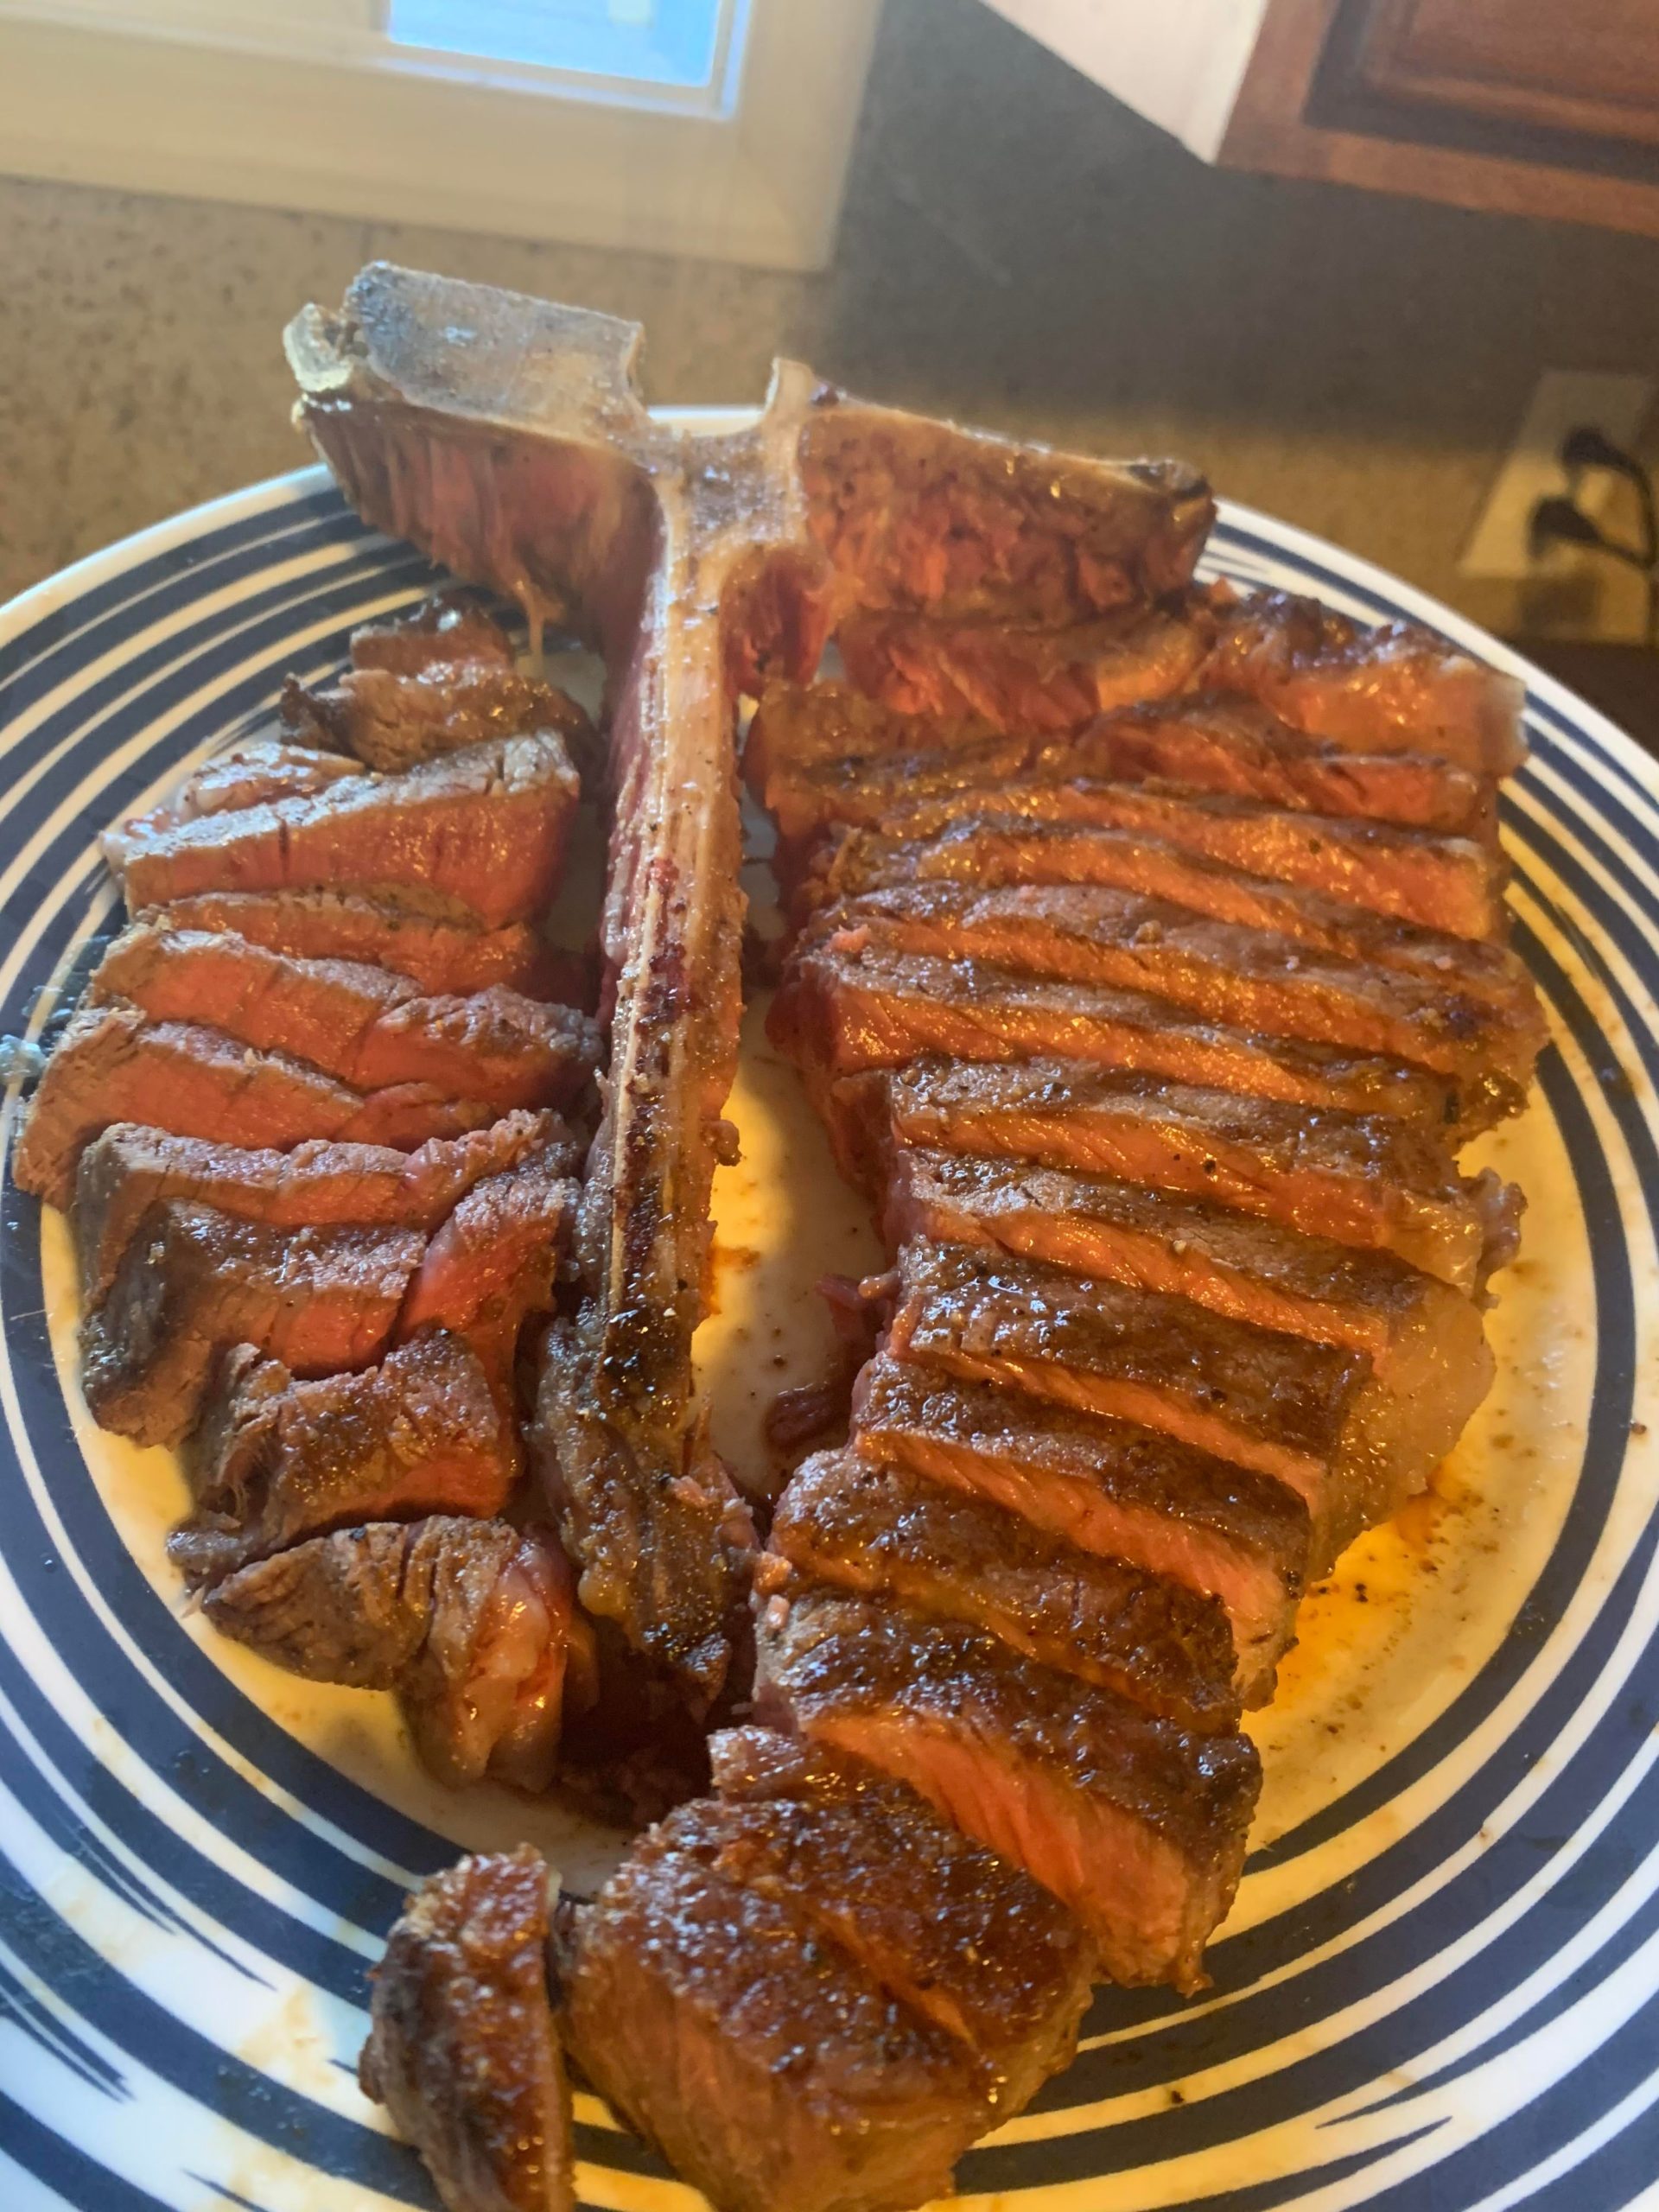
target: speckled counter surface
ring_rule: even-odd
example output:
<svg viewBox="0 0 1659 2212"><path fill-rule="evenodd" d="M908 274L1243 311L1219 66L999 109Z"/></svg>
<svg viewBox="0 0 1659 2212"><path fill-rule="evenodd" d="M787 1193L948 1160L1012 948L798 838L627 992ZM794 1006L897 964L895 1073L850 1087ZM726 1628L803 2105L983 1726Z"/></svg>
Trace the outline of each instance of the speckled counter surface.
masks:
<svg viewBox="0 0 1659 2212"><path fill-rule="evenodd" d="M1549 366L1659 370L1659 243L1454 211L1331 188L1210 172L972 0L889 0L834 268L815 277L0 180L0 598L127 531L301 461L278 332L299 302L334 298L361 261L378 255L596 305L645 322L652 396L689 402L758 397L773 353L792 352L873 394L1097 451L1175 450L1202 464L1228 493L1334 537L1501 626L1514 617L1509 593L1459 578L1456 559L1540 371Z"/></svg>

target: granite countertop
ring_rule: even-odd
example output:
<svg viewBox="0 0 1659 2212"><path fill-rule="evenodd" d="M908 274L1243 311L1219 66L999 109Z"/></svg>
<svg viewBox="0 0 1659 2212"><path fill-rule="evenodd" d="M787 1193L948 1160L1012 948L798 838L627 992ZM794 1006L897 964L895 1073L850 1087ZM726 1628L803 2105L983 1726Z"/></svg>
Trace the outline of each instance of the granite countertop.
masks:
<svg viewBox="0 0 1659 2212"><path fill-rule="evenodd" d="M1659 359L1659 242L1453 210L1326 186L1211 172L987 10L955 0L889 0L833 269L813 277L0 179L0 598L129 530L301 461L278 334L299 302L334 299L359 263L377 255L590 303L645 322L652 396L685 402L758 397L773 353L791 352L869 394L1097 451L1175 451L1204 466L1224 492L1341 541L1501 628L1514 625L1514 592L1459 577L1457 556L1541 370L1553 365L1645 370Z"/></svg>

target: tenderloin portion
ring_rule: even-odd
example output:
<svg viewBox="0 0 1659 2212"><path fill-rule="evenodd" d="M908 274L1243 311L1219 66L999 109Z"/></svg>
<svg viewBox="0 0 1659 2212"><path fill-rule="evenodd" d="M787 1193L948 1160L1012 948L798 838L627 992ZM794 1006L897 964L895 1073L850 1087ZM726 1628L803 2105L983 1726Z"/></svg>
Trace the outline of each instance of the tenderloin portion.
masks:
<svg viewBox="0 0 1659 2212"><path fill-rule="evenodd" d="M569 964L547 948L530 924L519 922L491 931L381 899L321 889L283 893L213 893L176 900L166 912L167 925L180 931L229 932L248 943L308 960L346 961L378 967L409 979L424 994L464 995L499 986L539 999L563 999Z"/></svg>
<svg viewBox="0 0 1659 2212"><path fill-rule="evenodd" d="M99 839L101 848L112 869L118 873L151 843L188 822L254 807L281 798L311 796L359 772L358 764L332 751L273 738L238 741L197 768L167 801L144 816L130 817Z"/></svg>
<svg viewBox="0 0 1659 2212"><path fill-rule="evenodd" d="M13 1161L19 1186L63 1208L72 1201L79 1159L86 1144L114 1123L140 1123L178 1135L241 1147L287 1149L308 1140L340 1141L405 1148L485 1127L497 1119L497 1110L480 1098L443 1096L428 1084L397 1084L365 1094L283 1052L260 1052L218 1032L184 1022L149 1022L137 1007L112 1002L79 1007L58 1040L28 1112Z"/></svg>
<svg viewBox="0 0 1659 2212"><path fill-rule="evenodd" d="M162 921L136 924L110 947L87 988L90 1000L131 1002L155 1021L199 1020L261 1052L286 1052L365 1091L404 1084L423 1084L451 1096L480 1097L504 1111L517 1107L567 1104L587 1082L600 1058L600 1033L587 1015L540 1003L499 987L464 998L423 998L407 981L361 963L299 959L226 934L175 930Z"/></svg>
<svg viewBox="0 0 1659 2212"><path fill-rule="evenodd" d="M1046 2077L1070 2063L1095 1961L1078 1924L1039 1884L942 1821L922 1796L860 1761L832 1758L803 1740L754 1726L716 1734L708 1745L715 1786L727 1803L716 1833L721 1866L746 1888L776 1898L856 1959L892 1993L964 2046L981 2070L1000 2120L1020 2111Z"/></svg>
<svg viewBox="0 0 1659 2212"><path fill-rule="evenodd" d="M718 1841L700 1823L719 1816L699 1805L642 1839L592 1906L575 1910L561 1962L565 2040L584 2075L638 2132L657 2144L682 2177L728 2212L898 2212L949 2192L955 2160L992 2118L982 2073L956 2039L885 1990L857 1959L822 1938L788 1904L745 1886L721 1869Z"/></svg>
<svg viewBox="0 0 1659 2212"><path fill-rule="evenodd" d="M371 2031L359 2068L365 2094L386 2106L397 2127L421 2152L447 2212L575 2212L569 2088L547 1982L550 1872L537 1852L524 1845L511 1853L471 1856L429 1880L409 1899L373 1978Z"/></svg>
<svg viewBox="0 0 1659 2212"><path fill-rule="evenodd" d="M865 1366L855 1389L852 1446L860 1453L988 1502L1077 1550L1143 1570L1221 1604L1231 1626L1240 1696L1252 1707L1270 1697L1277 1660L1293 1640L1294 1616L1307 1571L1311 1526L1306 1502L1280 1483L1132 1422L1073 1412L983 1383L964 1382L883 1353Z"/></svg>
<svg viewBox="0 0 1659 2212"><path fill-rule="evenodd" d="M578 799L577 779L561 741L549 732L477 744L388 779L368 774L334 782L327 791L188 823L149 842L126 866L125 890L132 911L210 892L347 889L448 900L485 928L533 918L544 911L556 887L569 823Z"/></svg>
<svg viewBox="0 0 1659 2212"><path fill-rule="evenodd" d="M817 1745L865 1759L917 1789L967 1834L1027 1869L1072 1909L1095 1941L1109 1976L1131 1986L1171 1980L1187 1992L1203 1986L1202 1946L1232 1901L1261 1777L1254 1747L1242 1736L1192 1734L1108 1691L1033 1665L984 1634L807 1587L768 1599L758 1621L757 1706L762 1719L786 1720Z"/></svg>
<svg viewBox="0 0 1659 2212"><path fill-rule="evenodd" d="M901 1150L896 1154L887 1217L894 1243L913 1236L997 1249L1090 1276L1190 1300L1231 1319L1366 1353L1381 1381L1407 1402L1443 1401L1447 1433L1454 1437L1484 1394L1494 1370L1478 1309L1469 1299L1389 1253L1363 1252L1243 1215L1121 1181L944 1154Z"/></svg>
<svg viewBox="0 0 1659 2212"><path fill-rule="evenodd" d="M203 1608L216 1628L279 1665L309 1680L395 1692L418 1755L438 1780L458 1788L489 1777L532 1792L545 1789L556 1773L563 1694L574 1642L579 1675L591 1664L585 1633L575 1624L573 1582L561 1551L548 1538L493 1521L436 1516L410 1523L372 1522L309 1540L238 1569L207 1592Z"/></svg>
<svg viewBox="0 0 1659 2212"><path fill-rule="evenodd" d="M285 1366L243 1346L224 1361L187 1465L196 1501L192 1516L169 1540L168 1553L192 1587L210 1586L237 1568L314 1536L366 1522L453 1514L486 1518L499 1514L519 1470L517 1438L477 1357L461 1339L435 1330L391 1351L376 1368L319 1381L296 1381Z"/></svg>
<svg viewBox="0 0 1659 2212"><path fill-rule="evenodd" d="M435 1325L466 1339L503 1389L509 1383L519 1334L528 1316L551 1309L555 1276L567 1248L579 1190L556 1154L544 1154L477 1184L461 1200L429 1246L407 1292L398 1332L404 1339Z"/></svg>
<svg viewBox="0 0 1659 2212"><path fill-rule="evenodd" d="M177 1200L203 1205L238 1218L280 1229L350 1225L399 1227L431 1234L467 1192L482 1180L540 1154L568 1174L580 1160L577 1145L557 1116L549 1112L517 1111L465 1137L432 1140L408 1154L385 1146L308 1141L288 1152L221 1145L134 1123L116 1124L81 1154L76 1180L73 1217L84 1303L90 1308L100 1301L140 1224L153 1207Z"/></svg>
<svg viewBox="0 0 1659 2212"><path fill-rule="evenodd" d="M512 639L475 596L462 591L446 590L433 594L408 612L369 621L353 630L349 657L354 669L380 668L406 674L418 673L432 665L456 662L491 662L508 669L516 664Z"/></svg>
<svg viewBox="0 0 1659 2212"><path fill-rule="evenodd" d="M569 743L589 744L594 734L587 713L569 696L491 656L480 658L429 659L417 668L391 667L381 659L356 664L326 686L306 687L290 680L283 698L283 718L300 729L319 728L336 745L373 770L397 772L488 740L551 731Z"/></svg>
<svg viewBox="0 0 1659 2212"><path fill-rule="evenodd" d="M984 1629L1029 1659L1109 1689L1198 1732L1237 1726L1234 1643L1221 1603L1047 1535L996 1505L847 1451L810 1458L793 1475L774 1516L769 1546L810 1580L899 1602L909 1611Z"/></svg>
<svg viewBox="0 0 1659 2212"><path fill-rule="evenodd" d="M411 1230L345 1228L280 1230L235 1219L200 1205L173 1201L146 1216L116 1271L106 1298L84 1321L81 1332L82 1381L87 1405L99 1424L149 1445L174 1443L191 1427L219 1353L236 1345L254 1346L301 1376L328 1375L371 1364L390 1343L407 1287L421 1262L425 1239Z"/></svg>
<svg viewBox="0 0 1659 2212"><path fill-rule="evenodd" d="M995 1066L928 1060L886 1079L879 1110L902 1143L1090 1173L1191 1197L1354 1247L1388 1251L1464 1291L1480 1287L1512 1243L1519 1194L1489 1178L1477 1183L1459 1177L1440 1136L1395 1116L1298 1110L1281 1103L1051 1059Z"/></svg>
<svg viewBox="0 0 1659 2212"><path fill-rule="evenodd" d="M1436 1409L1406 1405L1377 1384L1368 1357L1225 1319L1186 1300L1077 1277L1033 1262L917 1241L901 1255L901 1294L888 1338L893 1351L965 1379L994 1382L1083 1411L1137 1421L1281 1480L1306 1500L1313 1522L1310 1571L1322 1574L1359 1530L1386 1518L1423 1484L1445 1449Z"/></svg>
<svg viewBox="0 0 1659 2212"><path fill-rule="evenodd" d="M1296 1039L1272 1038L1194 1016L1149 995L1030 978L970 960L948 960L891 950L851 932L796 950L768 1016L768 1035L811 1079L899 1066L927 1054L1002 1062L1057 1055L1166 1080L1351 1113L1383 1114L1444 1128L1453 1110L1452 1085L1432 1072L1394 1059Z"/></svg>

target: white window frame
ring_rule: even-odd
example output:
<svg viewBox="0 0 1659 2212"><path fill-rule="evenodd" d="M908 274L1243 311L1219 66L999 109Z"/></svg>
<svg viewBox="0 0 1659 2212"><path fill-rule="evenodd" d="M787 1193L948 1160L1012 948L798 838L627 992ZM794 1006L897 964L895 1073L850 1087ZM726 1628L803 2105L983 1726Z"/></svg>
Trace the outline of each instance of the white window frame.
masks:
<svg viewBox="0 0 1659 2212"><path fill-rule="evenodd" d="M829 262L881 0L738 0L734 63L705 89L647 86L390 45L380 31L378 0L0 0L0 173L591 245L695 255L781 270L817 270Z"/></svg>

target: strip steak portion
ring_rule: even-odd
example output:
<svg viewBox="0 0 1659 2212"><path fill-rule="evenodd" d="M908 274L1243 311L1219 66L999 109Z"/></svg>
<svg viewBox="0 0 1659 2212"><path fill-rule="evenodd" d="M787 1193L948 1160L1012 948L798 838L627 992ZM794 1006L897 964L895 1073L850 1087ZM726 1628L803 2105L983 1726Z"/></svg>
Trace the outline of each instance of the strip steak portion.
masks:
<svg viewBox="0 0 1659 2212"><path fill-rule="evenodd" d="M408 1901L373 1978L370 2032L359 2067L364 2094L387 2107L396 2127L419 2149L448 2212L573 2212L575 2206L569 2094L547 1981L550 1873L539 1853L525 1844L510 1853L473 1856L428 1880Z"/></svg>
<svg viewBox="0 0 1659 2212"><path fill-rule="evenodd" d="M815 1454L793 1474L774 1516L770 1548L810 1580L895 1601L910 1611L982 1628L1032 1661L1109 1689L1198 1732L1236 1729L1238 1715L1232 1635L1220 1602L1046 1534L995 1504L849 1452Z"/></svg>
<svg viewBox="0 0 1659 2212"><path fill-rule="evenodd" d="M790 1726L831 1752L863 1758L917 1789L966 1834L1025 1868L1068 1904L1094 1939L1110 1978L1130 1986L1170 1980L1186 1993L1203 1986L1202 1945L1230 1903L1242 1869L1246 1832L1260 1785L1255 1748L1242 1735L1193 1735L1108 1691L1033 1665L986 1634L804 1586L767 1599L758 1619L757 1715Z"/></svg>
<svg viewBox="0 0 1659 2212"><path fill-rule="evenodd" d="M409 978L424 994L464 995L499 985L540 999L563 999L568 964L524 921L489 931L403 905L353 893L317 890L270 893L215 893L176 900L166 912L167 925L175 930L222 931L276 952L314 960L341 960L374 966Z"/></svg>

